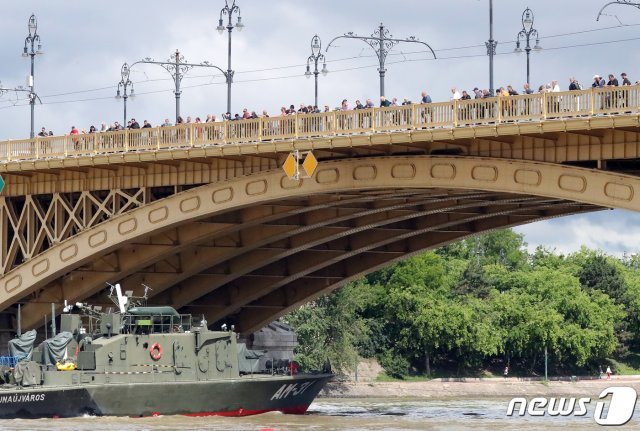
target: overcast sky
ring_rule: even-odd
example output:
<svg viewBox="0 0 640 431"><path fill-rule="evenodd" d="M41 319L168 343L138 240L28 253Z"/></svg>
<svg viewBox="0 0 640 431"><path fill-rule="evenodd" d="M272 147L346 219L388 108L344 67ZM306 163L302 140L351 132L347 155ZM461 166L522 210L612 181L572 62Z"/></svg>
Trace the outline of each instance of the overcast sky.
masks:
<svg viewBox="0 0 640 431"><path fill-rule="evenodd" d="M435 101L448 100L451 86L469 90L476 86L488 88L488 60L484 43L488 38L488 0L393 0L325 0L321 2L285 0L238 0L245 29L233 32L233 68L236 72L231 110L238 113L243 108L274 113L284 104L313 103L313 80L305 80L304 73L312 36L317 33L321 37L324 49L333 38L349 31L369 36L382 21L395 38L415 36L431 45L438 57L436 61L418 44L399 44L387 59L386 96L418 100L421 90L429 91ZM35 88L43 104L36 107L36 132L42 125L58 134L68 133L72 125L81 129L122 120L122 103L114 99L122 65L148 57L164 61L178 48L190 63L210 62L226 70L227 66L227 37L215 31L224 0L186 0L181 2L162 0L2 0L0 56L3 60L0 75L4 87L26 86L30 59L21 57L30 14L36 14L44 54L36 57ZM633 81L640 79L640 10L629 6L609 6L598 23L595 16L608 0L494 0L494 38L499 42L495 64L495 87L511 84L519 90L526 79L526 56L513 53L516 35L522 29L521 16L527 5L533 10L543 52L531 54L531 82L535 86L557 79L566 90L570 76L576 76L583 85L590 85L593 75L626 72ZM617 211L587 216L577 216L521 227L531 247L544 242L563 252L575 251L583 244L614 253L637 252L640 236L640 217L632 213ZM338 106L342 99L378 98L377 60L369 47L360 40L336 40L326 54L329 74L320 78L320 105ZM156 65L139 65L133 67L131 75L137 97L128 103L128 116L158 124L165 118L175 119L174 84L168 72ZM226 85L222 76L210 69L194 68L183 79L182 115L206 117L210 112L219 115L226 110ZM29 109L24 93L8 93L0 97L0 139L16 139L29 137Z"/></svg>

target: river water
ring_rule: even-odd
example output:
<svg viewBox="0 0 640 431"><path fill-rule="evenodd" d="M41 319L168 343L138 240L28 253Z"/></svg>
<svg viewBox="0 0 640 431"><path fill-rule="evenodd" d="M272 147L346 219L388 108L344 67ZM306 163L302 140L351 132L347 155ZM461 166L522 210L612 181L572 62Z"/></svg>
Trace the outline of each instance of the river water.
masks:
<svg viewBox="0 0 640 431"><path fill-rule="evenodd" d="M0 420L0 430L103 431L181 431L185 430L222 431L260 431L265 429L279 431L361 431L466 430L481 431L562 429L567 430L602 429L591 417L507 417L505 413L508 405L509 399L427 400L400 400L396 399L320 399L313 403L306 415L298 416L273 413L241 418L204 417L198 418L175 416L144 418L86 417L69 419L13 420ZM640 429L640 406L636 406L634 418L623 429Z"/></svg>

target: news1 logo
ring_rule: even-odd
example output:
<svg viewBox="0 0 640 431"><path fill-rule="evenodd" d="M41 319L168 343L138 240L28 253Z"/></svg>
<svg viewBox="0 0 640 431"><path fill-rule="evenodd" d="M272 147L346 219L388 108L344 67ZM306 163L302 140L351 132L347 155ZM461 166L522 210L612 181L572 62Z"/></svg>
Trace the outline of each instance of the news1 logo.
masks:
<svg viewBox="0 0 640 431"><path fill-rule="evenodd" d="M507 416L546 416L586 416L593 401L589 398L556 398L536 397L528 401L524 398L518 397L510 401L506 412ZM608 387L601 392L598 399L603 400L611 396L608 409L605 414L605 401L598 401L592 416L597 424L608 426L618 426L626 424L632 417L636 406L637 394L632 387Z"/></svg>

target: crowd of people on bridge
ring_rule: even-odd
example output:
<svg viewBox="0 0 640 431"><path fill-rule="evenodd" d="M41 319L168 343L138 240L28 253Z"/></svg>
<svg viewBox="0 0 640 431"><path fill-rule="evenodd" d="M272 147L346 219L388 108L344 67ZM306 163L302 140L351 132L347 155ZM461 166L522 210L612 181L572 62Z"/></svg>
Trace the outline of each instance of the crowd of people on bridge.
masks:
<svg viewBox="0 0 640 431"><path fill-rule="evenodd" d="M315 105L300 104L297 110L294 104L288 106L282 106L278 115L283 116L318 113L336 111L346 111L372 108L376 106L370 97L365 99L356 99L353 104L347 99L343 99L339 105L332 109L328 104L322 109ZM98 129L93 124L88 128L79 130L73 125L67 134L71 135L99 133L130 129L150 128L154 127L148 120L144 120L142 127L135 118L131 118L125 126L114 120L109 126L103 121ZM639 79L633 85L627 74L622 72L619 81L614 74L609 74L607 79L597 73L593 77L592 88L616 87L621 86L640 85ZM450 100L486 99L492 97L490 90L474 87L471 93L466 90L461 91L456 87L452 87ZM268 110L262 110L262 114L257 114L255 110L244 108L241 113L233 115L229 112L220 115L220 121L239 121L248 119L269 118ZM515 96L521 94L532 94L536 92L528 83L524 83L520 94L512 85L500 86L496 91L496 96L501 97ZM188 115L185 120L182 116L178 117L175 125L217 122L219 118L214 114L208 114L204 121L198 115L193 119ZM401 102L395 97L388 99L381 95L378 106L385 107L408 105L413 103L408 97ZM549 83L541 84L536 93L558 92L562 91L557 80L553 80ZM586 89L572 76L569 80L568 91ZM425 104L434 103L427 91L422 91L418 103ZM37 136L53 136L53 132L43 127ZM174 126L167 117L159 126L165 127Z"/></svg>

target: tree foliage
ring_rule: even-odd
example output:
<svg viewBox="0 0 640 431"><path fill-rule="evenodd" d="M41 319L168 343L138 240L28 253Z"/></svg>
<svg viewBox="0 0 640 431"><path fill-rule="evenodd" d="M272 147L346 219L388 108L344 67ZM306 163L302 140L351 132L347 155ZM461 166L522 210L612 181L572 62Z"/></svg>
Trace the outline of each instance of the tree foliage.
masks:
<svg viewBox="0 0 640 431"><path fill-rule="evenodd" d="M433 252L423 253L371 274L290 314L286 319L297 329L299 336L298 360L310 368L318 368L328 361L336 368L349 368L355 364L357 356L377 357L389 375L400 376L407 373L472 374L486 369L501 370L507 363L515 373L542 373L544 368L544 351L548 353L552 373L592 371L615 351L622 353L637 349L640 342L640 277L637 263L624 262L584 248L577 253L565 257L541 246L529 255L522 235L509 230L501 230L446 246Z"/></svg>

